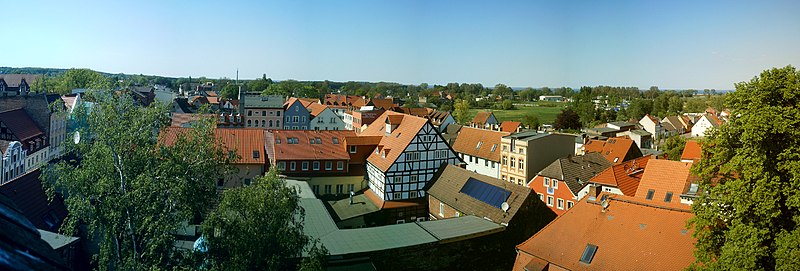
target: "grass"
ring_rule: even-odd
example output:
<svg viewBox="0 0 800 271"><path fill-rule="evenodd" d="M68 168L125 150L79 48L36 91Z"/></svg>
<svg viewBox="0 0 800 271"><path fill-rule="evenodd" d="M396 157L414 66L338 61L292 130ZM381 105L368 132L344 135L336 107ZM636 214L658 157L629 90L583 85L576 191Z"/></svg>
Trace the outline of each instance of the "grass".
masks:
<svg viewBox="0 0 800 271"><path fill-rule="evenodd" d="M556 117L567 104L565 103L549 103L529 102L527 103L515 103L515 109L509 110L487 109L470 109L470 121L478 111L492 111L496 117L500 122L507 121L523 121L525 116L529 114L533 114L537 116L542 124L552 124Z"/></svg>

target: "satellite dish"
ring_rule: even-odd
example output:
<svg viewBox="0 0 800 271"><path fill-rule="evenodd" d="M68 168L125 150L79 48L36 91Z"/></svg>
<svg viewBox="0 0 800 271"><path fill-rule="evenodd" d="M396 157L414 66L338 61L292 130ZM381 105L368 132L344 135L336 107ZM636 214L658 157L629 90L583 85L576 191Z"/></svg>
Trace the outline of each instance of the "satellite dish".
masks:
<svg viewBox="0 0 800 271"><path fill-rule="evenodd" d="M507 212L508 211L510 207L508 203L507 202L503 202L501 205L501 209L505 212Z"/></svg>
<svg viewBox="0 0 800 271"><path fill-rule="evenodd" d="M77 131L74 133L73 140L74 144L79 144L81 139L81 137L79 131Z"/></svg>

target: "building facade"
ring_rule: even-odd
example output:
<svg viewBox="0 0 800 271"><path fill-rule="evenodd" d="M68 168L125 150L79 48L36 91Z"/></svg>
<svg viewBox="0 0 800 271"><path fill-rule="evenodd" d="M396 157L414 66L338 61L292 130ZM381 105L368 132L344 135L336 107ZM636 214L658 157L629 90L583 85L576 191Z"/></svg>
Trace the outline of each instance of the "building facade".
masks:
<svg viewBox="0 0 800 271"><path fill-rule="evenodd" d="M284 125L283 120L284 107L283 106L284 102L283 97L276 95L267 95L267 96L251 94L243 94L243 91L240 91L240 113L243 117L245 122L245 127L250 127L266 129L283 129Z"/></svg>
<svg viewBox="0 0 800 271"><path fill-rule="evenodd" d="M533 178L528 185L549 208L559 216L571 208L586 195L579 192L587 185L594 176L613 165L597 153L591 153L583 156L570 156L558 159L539 172L536 177Z"/></svg>
<svg viewBox="0 0 800 271"><path fill-rule="evenodd" d="M0 185L7 183L7 182L25 174L25 169L26 153L19 141L14 141L0 140Z"/></svg>
<svg viewBox="0 0 800 271"><path fill-rule="evenodd" d="M459 156L466 164L466 169L476 173L495 178L500 178L501 142L501 138L510 134L506 132L487 130L469 127L463 127L456 138L452 146Z"/></svg>
<svg viewBox="0 0 800 271"><path fill-rule="evenodd" d="M289 130L309 130L310 126L309 124L311 118L309 110L306 107L311 103L305 104L302 100L295 98L291 98L286 102L284 116L284 129Z"/></svg>
<svg viewBox="0 0 800 271"><path fill-rule="evenodd" d="M309 123L309 130L316 130L320 131L331 130L345 130L345 124L341 117L332 110L327 106L315 103L309 106L310 115L312 119Z"/></svg>
<svg viewBox="0 0 800 271"><path fill-rule="evenodd" d="M540 171L557 159L568 156L574 152L575 136L563 134L555 134L539 133L535 131L528 131L504 136L501 140L500 179L506 181L520 185L524 185Z"/></svg>

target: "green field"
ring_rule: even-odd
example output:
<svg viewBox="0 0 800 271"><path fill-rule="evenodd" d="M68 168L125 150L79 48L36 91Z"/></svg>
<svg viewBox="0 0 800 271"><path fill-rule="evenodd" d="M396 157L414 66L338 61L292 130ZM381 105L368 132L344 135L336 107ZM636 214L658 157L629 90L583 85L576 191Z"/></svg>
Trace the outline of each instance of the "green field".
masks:
<svg viewBox="0 0 800 271"><path fill-rule="evenodd" d="M567 104L565 103L559 103L556 107L548 106L542 106L538 103L523 103L529 106L522 106L516 105L515 109L509 110L487 109L470 109L470 121L478 111L493 111L499 122L508 121L523 121L525 116L532 113L538 117L542 124L552 124L559 113ZM522 103L514 103L518 105Z"/></svg>

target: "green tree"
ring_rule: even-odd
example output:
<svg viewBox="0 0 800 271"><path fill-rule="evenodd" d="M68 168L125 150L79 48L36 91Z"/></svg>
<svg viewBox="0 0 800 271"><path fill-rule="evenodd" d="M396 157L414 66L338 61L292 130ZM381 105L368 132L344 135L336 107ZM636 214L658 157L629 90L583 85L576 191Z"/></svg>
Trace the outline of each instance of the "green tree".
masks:
<svg viewBox="0 0 800 271"><path fill-rule="evenodd" d="M207 250L207 264L214 270L281 270L294 269L291 259L299 257L305 249L315 259L304 261L304 265L324 267L324 258L327 252L309 237L303 234L304 211L299 204L299 198L294 188L289 188L273 168L266 176L258 178L253 186L225 191L218 208L203 222L204 244Z"/></svg>
<svg viewBox="0 0 800 271"><path fill-rule="evenodd" d="M221 88L220 93L220 97L228 99L238 99L239 90L239 86L236 86L238 85L232 83L228 83Z"/></svg>
<svg viewBox="0 0 800 271"><path fill-rule="evenodd" d="M556 117L554 124L554 128L558 130L568 130L566 129L577 130L582 127L581 123L580 118L577 113L570 108L568 108L561 111Z"/></svg>
<svg viewBox="0 0 800 271"><path fill-rule="evenodd" d="M69 214L61 230L71 235L82 225L87 226L89 236L96 236L99 244L99 254L95 258L101 270L139 270L169 266L175 253L173 246L175 239L174 233L182 223L202 216L215 199L216 189L213 180L227 169L228 153L223 151L213 135L214 120L207 119L197 128L175 137L175 145L158 144L159 131L167 122L167 107L156 103L149 107L136 106L128 95L119 96L98 93L94 95L96 103L89 114L79 106L75 113L80 119L87 118L87 126L81 127L79 131L83 139L77 144L69 142L68 149L80 157L80 161L63 161L46 171L42 178L48 183L55 182L48 190L52 194L55 190L64 191Z"/></svg>
<svg viewBox="0 0 800 271"><path fill-rule="evenodd" d="M512 101L510 100L505 100L500 104L500 108L504 110L509 110L514 109L514 106Z"/></svg>
<svg viewBox="0 0 800 271"><path fill-rule="evenodd" d="M470 117L469 114L470 106L468 101L459 99L455 103L454 107L455 107L453 114L455 118L457 123L462 124L464 124L468 122Z"/></svg>
<svg viewBox="0 0 800 271"><path fill-rule="evenodd" d="M692 97L694 98L690 98L686 101L685 112L694 113L699 113L704 112L708 105L705 97L702 98L698 97Z"/></svg>
<svg viewBox="0 0 800 271"><path fill-rule="evenodd" d="M538 117L534 114L531 113L525 116L523 124L529 128L527 129L537 130L541 125L541 123Z"/></svg>
<svg viewBox="0 0 800 271"><path fill-rule="evenodd" d="M513 99L513 90L509 87L503 84L496 84L496 85L492 92L495 95L497 95L501 96L504 100L507 99Z"/></svg>
<svg viewBox="0 0 800 271"><path fill-rule="evenodd" d="M693 166L693 173L700 176L702 193L692 206L695 217L689 221L694 230L693 236L697 239L694 254L698 262L691 268L699 270L800 270L800 192L800 130L797 125L800 114L800 73L792 66L764 71L758 76L749 81L736 84L736 91L728 94L725 101L732 113L728 123L721 126L707 137L702 146L702 160Z"/></svg>
<svg viewBox="0 0 800 271"><path fill-rule="evenodd" d="M665 143L661 147L665 154L668 160L679 161L686 144L686 139L679 135L675 135L666 139Z"/></svg>

